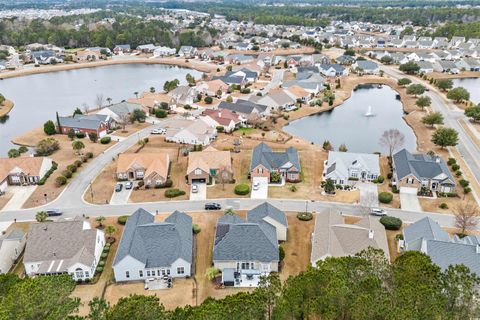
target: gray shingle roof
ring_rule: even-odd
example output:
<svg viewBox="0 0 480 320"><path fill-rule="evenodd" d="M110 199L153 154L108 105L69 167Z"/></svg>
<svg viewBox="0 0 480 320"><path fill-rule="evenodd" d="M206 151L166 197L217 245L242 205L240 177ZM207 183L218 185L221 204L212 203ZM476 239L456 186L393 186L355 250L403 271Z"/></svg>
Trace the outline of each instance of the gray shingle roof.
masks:
<svg viewBox="0 0 480 320"><path fill-rule="evenodd" d="M393 155L393 161L398 179L401 179L411 174L415 176L419 181L423 178L431 179L443 173L450 179L452 184L455 184L455 181L443 159L439 157L434 157L424 154L412 154L405 149L402 150Z"/></svg>
<svg viewBox="0 0 480 320"><path fill-rule="evenodd" d="M219 104L218 109L228 109L234 112L245 114L250 114L255 110L256 110L260 113L266 112L267 106L258 104L255 103L250 101L239 99L234 103L230 103L225 101L223 101Z"/></svg>
<svg viewBox="0 0 480 320"><path fill-rule="evenodd" d="M179 258L191 263L192 261L193 249L192 218L182 212L176 211L166 218L164 222L155 222L152 214L140 208L128 219L115 257L114 264L115 265L128 255L144 263L147 268L156 267L165 267L169 266Z"/></svg>
<svg viewBox="0 0 480 320"><path fill-rule="evenodd" d="M218 219L215 236L215 243L213 253L213 261L253 261L270 262L279 260L278 245L275 227L265 222L255 223L235 223L231 222L225 223L225 219Z"/></svg>
<svg viewBox="0 0 480 320"><path fill-rule="evenodd" d="M358 67L362 68L364 70L374 70L378 68L378 64L372 61L368 60L359 60L356 62Z"/></svg>
<svg viewBox="0 0 480 320"><path fill-rule="evenodd" d="M247 218L249 222L258 222L262 221L265 217L269 217L283 225L288 226L287 219L285 213L274 206L267 202L264 203L247 212Z"/></svg>
<svg viewBox="0 0 480 320"><path fill-rule="evenodd" d="M125 114L129 114L133 112L134 110L142 108L140 104L123 101L124 102L117 103L109 106L108 109L109 109L114 113L120 116L124 115Z"/></svg>
<svg viewBox="0 0 480 320"><path fill-rule="evenodd" d="M301 169L300 162L298 156L297 150L293 147L289 147L285 152L274 152L269 146L262 142L254 148L252 154L252 158L250 166L250 172L259 165L261 164L269 170L277 169L283 166L289 162L294 166L300 171Z"/></svg>
<svg viewBox="0 0 480 320"><path fill-rule="evenodd" d="M436 222L429 217L426 217L406 227L403 232L404 236L404 242L408 245L409 249L416 250L420 249L419 244L420 246L421 239L429 240L433 240L450 241L448 233L441 229L437 222Z"/></svg>
<svg viewBox="0 0 480 320"><path fill-rule="evenodd" d="M94 116L90 116L87 115L80 117L58 117L59 122L62 127L78 128L85 129L97 130L101 125L103 121Z"/></svg>
<svg viewBox="0 0 480 320"><path fill-rule="evenodd" d="M436 264L443 270L447 269L451 265L463 264L478 276L480 275L480 255L477 251L477 246L461 243L432 240L428 240L426 244L426 252L432 260L432 262Z"/></svg>

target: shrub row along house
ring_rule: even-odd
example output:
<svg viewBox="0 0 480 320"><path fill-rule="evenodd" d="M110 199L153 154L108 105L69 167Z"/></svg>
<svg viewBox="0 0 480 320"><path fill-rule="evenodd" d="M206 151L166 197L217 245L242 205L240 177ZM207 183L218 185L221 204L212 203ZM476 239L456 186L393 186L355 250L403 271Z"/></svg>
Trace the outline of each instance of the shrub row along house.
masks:
<svg viewBox="0 0 480 320"><path fill-rule="evenodd" d="M52 167L52 159L45 157L19 157L15 158L0 158L0 193L4 193L8 185L34 185L38 183Z"/></svg>
<svg viewBox="0 0 480 320"><path fill-rule="evenodd" d="M145 153L141 154L135 153L127 154L129 153L123 153L118 156L116 175L118 181L132 180L142 180L145 186L150 187L161 186L167 181L169 173L170 163L169 154L165 153Z"/></svg>

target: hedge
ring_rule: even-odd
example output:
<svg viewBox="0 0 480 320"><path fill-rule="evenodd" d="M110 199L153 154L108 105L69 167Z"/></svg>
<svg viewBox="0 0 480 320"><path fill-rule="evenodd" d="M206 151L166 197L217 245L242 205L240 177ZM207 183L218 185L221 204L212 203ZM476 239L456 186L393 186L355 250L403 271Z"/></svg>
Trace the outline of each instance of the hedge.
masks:
<svg viewBox="0 0 480 320"><path fill-rule="evenodd" d="M100 140L100 143L103 144L107 144L111 142L111 137L107 136L104 136L106 137L102 137Z"/></svg>
<svg viewBox="0 0 480 320"><path fill-rule="evenodd" d="M301 212L297 213L297 218L302 221L309 221L313 219L313 214L310 212Z"/></svg>
<svg viewBox="0 0 480 320"><path fill-rule="evenodd" d="M398 218L390 216L383 216L385 217L381 217L380 222L383 226L384 224L385 229L390 230L398 230L401 228L402 224L402 220Z"/></svg>
<svg viewBox="0 0 480 320"><path fill-rule="evenodd" d="M78 132L75 134L78 139L82 139L85 138L86 134L85 136L85 133L81 132Z"/></svg>
<svg viewBox="0 0 480 320"><path fill-rule="evenodd" d="M108 256L108 252L105 252L101 254L101 258L106 258Z"/></svg>
<svg viewBox="0 0 480 320"><path fill-rule="evenodd" d="M170 198L172 198L184 195L186 194L186 192L182 190L178 189L169 189L165 191L165 197Z"/></svg>
<svg viewBox="0 0 480 320"><path fill-rule="evenodd" d="M240 185L236 185L234 190L235 194L240 195L245 195L249 194L250 190L250 186L246 184L238 184Z"/></svg>
<svg viewBox="0 0 480 320"><path fill-rule="evenodd" d="M45 174L37 183L37 185L44 185L46 181L53 172L58 168L58 164L56 162L52 162L52 166Z"/></svg>
<svg viewBox="0 0 480 320"><path fill-rule="evenodd" d="M380 194L379 192L378 198L381 203L387 204L391 202L393 198L393 195L389 192L381 192Z"/></svg>
<svg viewBox="0 0 480 320"><path fill-rule="evenodd" d="M285 251L283 247L284 246L279 246L279 261L282 262L284 260L285 256Z"/></svg>
<svg viewBox="0 0 480 320"><path fill-rule="evenodd" d="M123 215L125 216L121 216L117 218L117 223L121 225L125 225L129 217L130 216Z"/></svg>

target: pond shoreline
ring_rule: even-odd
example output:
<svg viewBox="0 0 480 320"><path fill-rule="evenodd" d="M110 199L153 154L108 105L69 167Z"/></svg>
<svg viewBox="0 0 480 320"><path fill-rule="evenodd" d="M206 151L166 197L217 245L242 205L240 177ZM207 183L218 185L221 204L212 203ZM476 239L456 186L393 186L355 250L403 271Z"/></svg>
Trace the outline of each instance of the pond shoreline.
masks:
<svg viewBox="0 0 480 320"><path fill-rule="evenodd" d="M0 118L6 117L13 108L14 107L14 103L8 99L7 98L1 106L0 113Z"/></svg>

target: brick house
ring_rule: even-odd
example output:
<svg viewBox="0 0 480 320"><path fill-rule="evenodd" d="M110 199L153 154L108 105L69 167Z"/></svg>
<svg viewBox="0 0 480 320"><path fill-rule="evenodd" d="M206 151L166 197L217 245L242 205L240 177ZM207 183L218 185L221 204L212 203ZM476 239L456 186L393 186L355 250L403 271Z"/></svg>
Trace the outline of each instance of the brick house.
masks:
<svg viewBox="0 0 480 320"><path fill-rule="evenodd" d="M81 115L77 114L72 117L57 117L57 129L59 133L64 134L68 134L69 131L72 130L76 133L84 133L86 136L90 133L96 133L99 138L105 136L112 123L110 117L106 115L95 114L89 115Z"/></svg>
<svg viewBox="0 0 480 320"><path fill-rule="evenodd" d="M117 180L123 181L128 180L143 180L145 186L152 187L164 184L168 178L170 160L168 153L153 153L137 154L134 153L130 154L120 154L118 158L116 173Z"/></svg>

